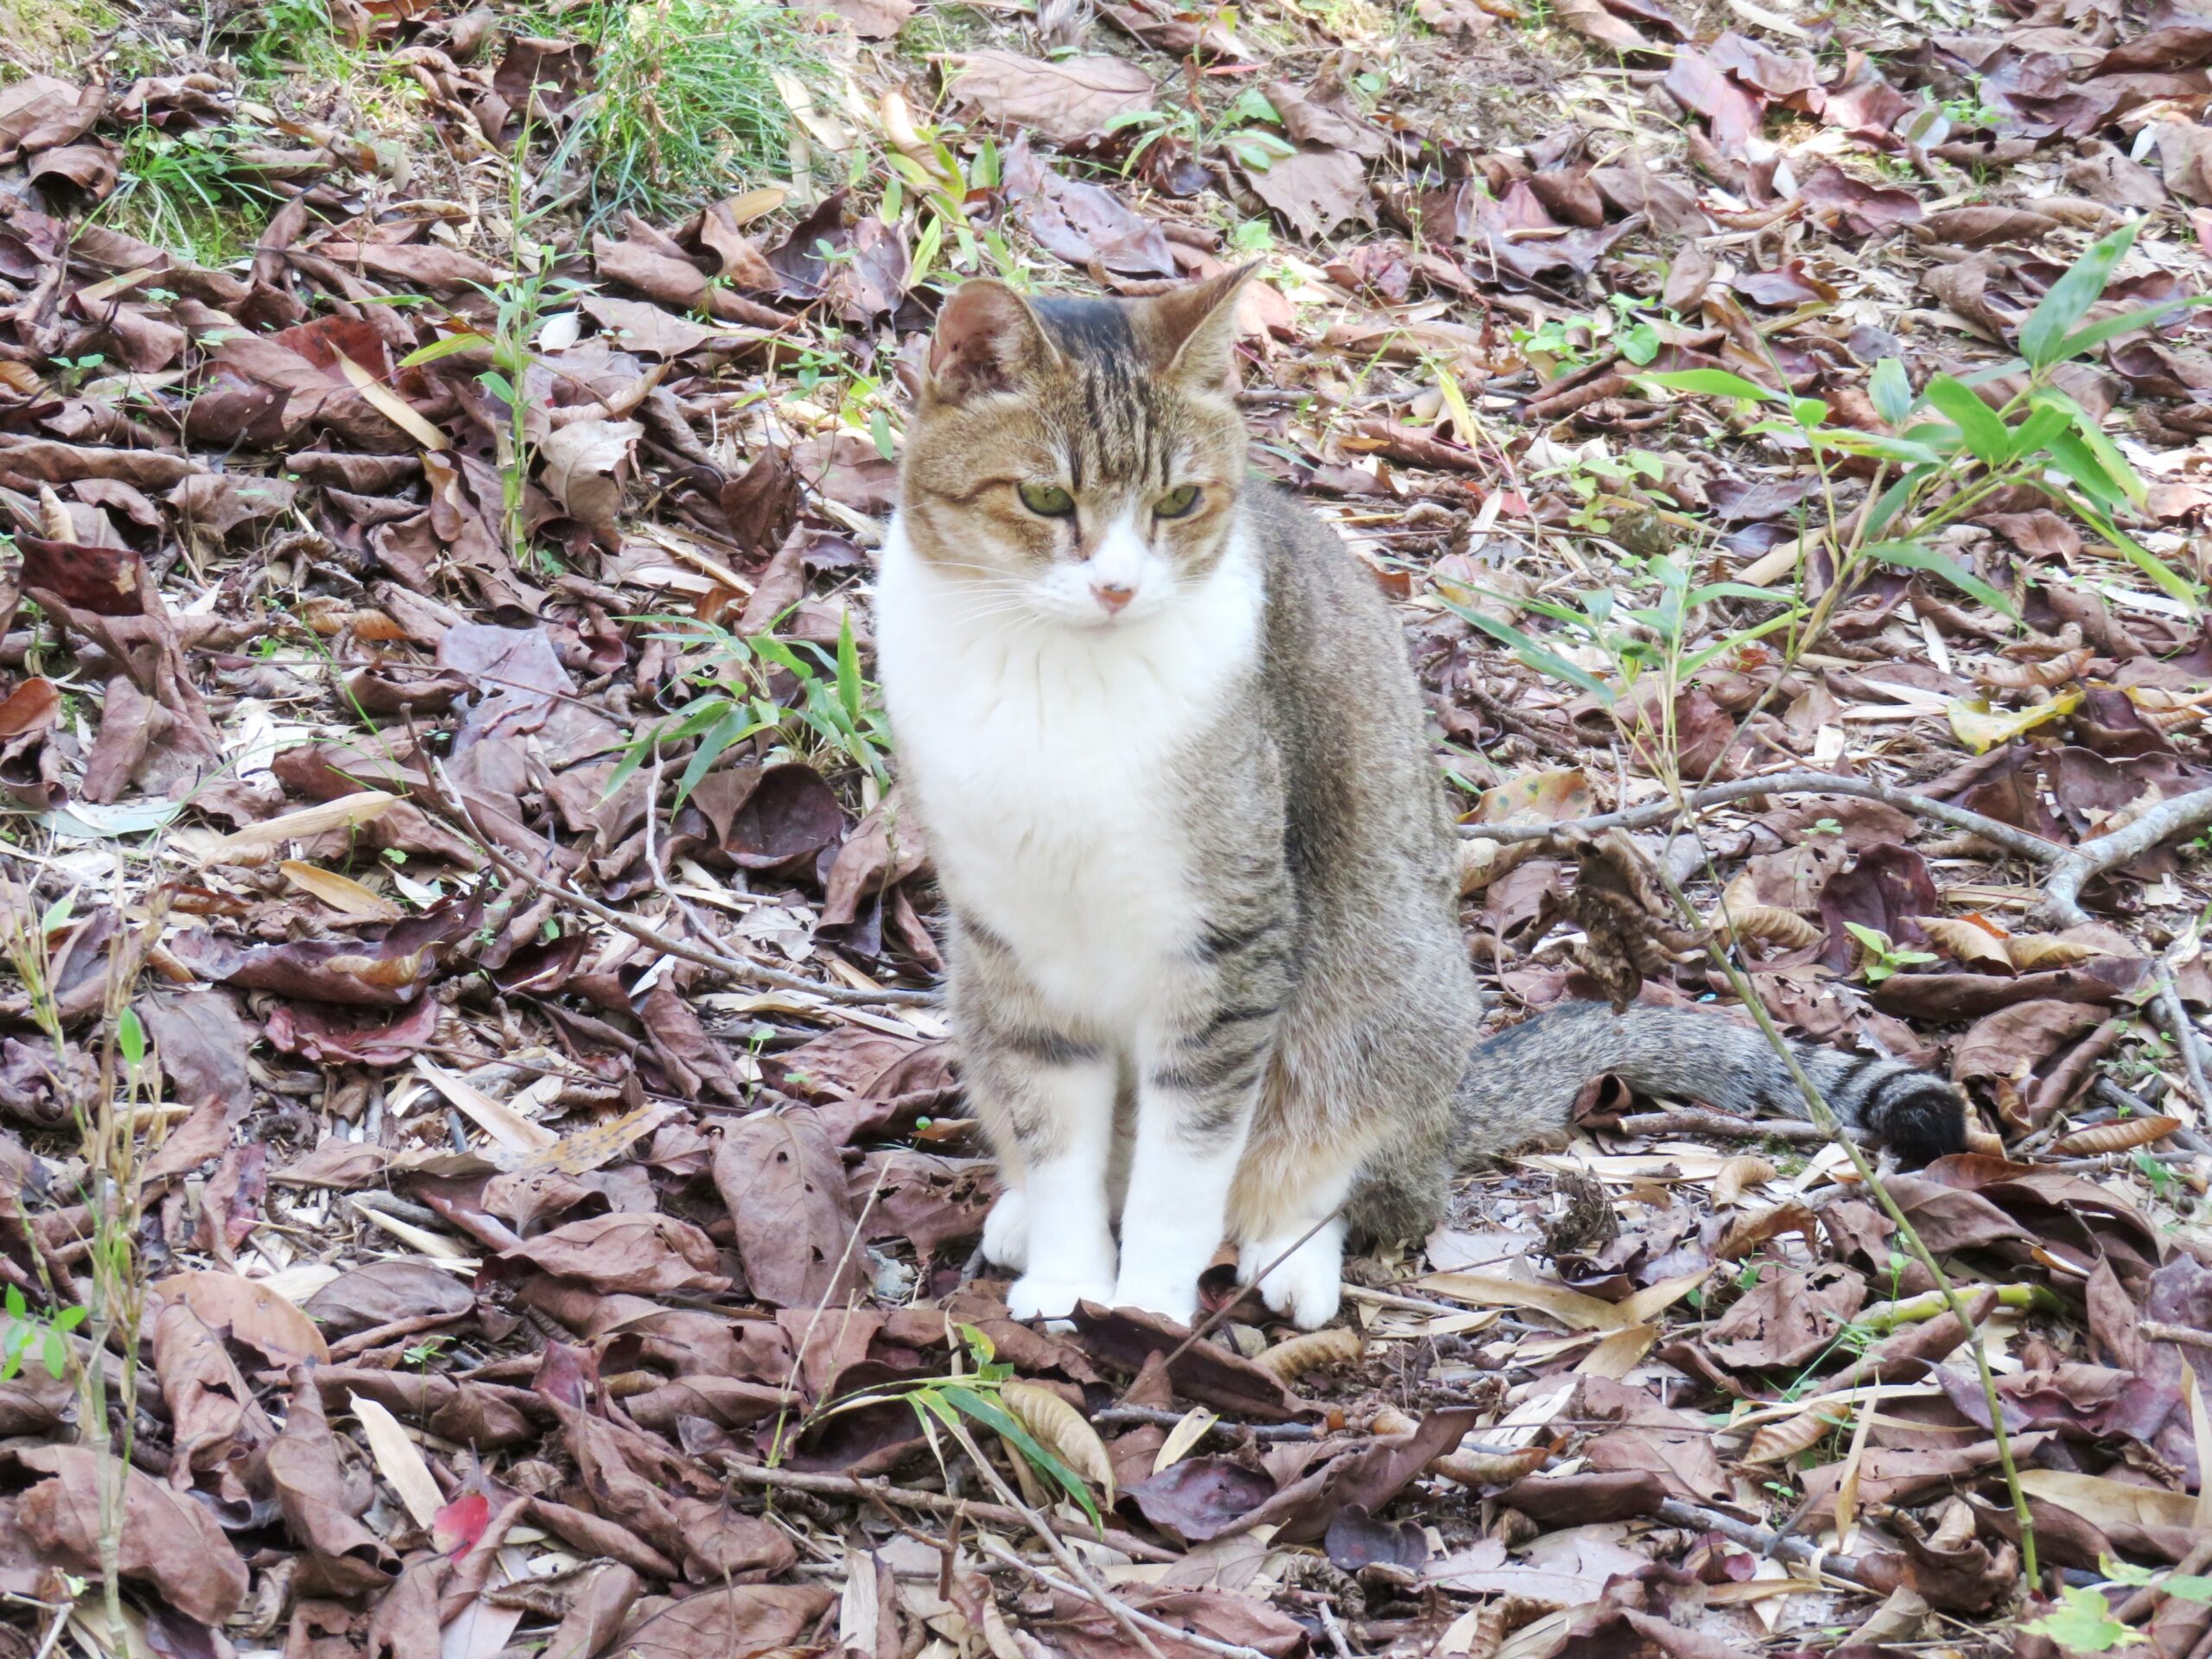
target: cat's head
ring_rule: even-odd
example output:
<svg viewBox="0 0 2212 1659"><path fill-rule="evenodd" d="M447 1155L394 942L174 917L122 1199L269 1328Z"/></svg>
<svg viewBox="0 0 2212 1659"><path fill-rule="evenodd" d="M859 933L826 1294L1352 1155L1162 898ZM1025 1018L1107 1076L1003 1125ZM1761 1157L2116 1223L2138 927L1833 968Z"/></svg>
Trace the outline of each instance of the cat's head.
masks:
<svg viewBox="0 0 2212 1659"><path fill-rule="evenodd" d="M971 583L978 612L1090 629L1125 626L1165 609L1214 569L1224 555L1246 464L1247 433L1235 402L1235 301L1249 266L1148 299L1028 300L997 281L969 281L941 311L902 461L900 518L915 552L948 576Z"/></svg>

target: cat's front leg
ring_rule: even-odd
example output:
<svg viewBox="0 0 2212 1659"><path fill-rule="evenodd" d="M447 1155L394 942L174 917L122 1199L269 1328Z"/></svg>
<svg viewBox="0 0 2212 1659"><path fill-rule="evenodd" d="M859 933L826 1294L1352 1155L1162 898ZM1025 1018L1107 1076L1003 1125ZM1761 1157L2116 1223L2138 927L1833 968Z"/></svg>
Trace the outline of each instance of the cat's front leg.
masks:
<svg viewBox="0 0 2212 1659"><path fill-rule="evenodd" d="M1019 1028L969 1028L969 1085L995 1138L1006 1143L1001 1166L1020 1173L993 1211L984 1234L987 1255L1022 1272L1007 1294L1009 1310L1016 1319L1065 1318L1080 1300L1111 1303L1116 1262L1108 1199L1108 1176L1118 1071L1113 1058L1099 1048L1063 1035Z"/></svg>
<svg viewBox="0 0 2212 1659"><path fill-rule="evenodd" d="M1258 1090L1272 1048L1276 1009L1264 1001L1257 1006L1226 1004L1145 1056L1140 1078L1135 1144L1122 1214L1120 1273L1113 1293L1116 1305L1142 1308L1189 1324L1196 1310L1198 1281L1224 1237L1229 1199L1247 1140Z"/></svg>

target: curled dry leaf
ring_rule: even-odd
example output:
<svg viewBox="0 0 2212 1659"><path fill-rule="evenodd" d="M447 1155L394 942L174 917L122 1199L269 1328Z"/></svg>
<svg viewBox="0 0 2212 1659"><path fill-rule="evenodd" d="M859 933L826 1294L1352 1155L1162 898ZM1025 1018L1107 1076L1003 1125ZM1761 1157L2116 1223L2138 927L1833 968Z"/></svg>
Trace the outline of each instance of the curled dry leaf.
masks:
<svg viewBox="0 0 2212 1659"><path fill-rule="evenodd" d="M2069 683L2080 677L2095 653L2085 645L2039 662L1996 661L1976 665L1973 673L1977 683L1992 690L2048 690Z"/></svg>
<svg viewBox="0 0 2212 1659"><path fill-rule="evenodd" d="M2083 1156L2121 1152L2150 1144L2170 1135L2183 1126L2180 1118L2163 1116L2127 1119L2100 1124L2063 1136L2054 1144L2053 1152L2063 1156Z"/></svg>
<svg viewBox="0 0 2212 1659"><path fill-rule="evenodd" d="M1777 1166L1765 1158L1751 1154L1742 1154L1726 1159L1716 1174L1712 1189L1712 1202L1715 1210L1739 1206L1746 1192L1776 1178Z"/></svg>
<svg viewBox="0 0 2212 1659"><path fill-rule="evenodd" d="M1725 912L1717 910L1708 925L1723 931L1732 943L1769 944L1787 950L1803 949L1816 944L1824 937L1821 928L1795 912L1778 906L1754 904L1739 907L1731 905Z"/></svg>
<svg viewBox="0 0 2212 1659"><path fill-rule="evenodd" d="M1116 1501L1116 1484L1110 1459L1097 1430L1054 1390L1030 1382L1012 1379L1001 1386L1000 1398L1009 1412L1040 1443L1058 1454L1071 1468L1105 1492L1108 1508Z"/></svg>
<svg viewBox="0 0 2212 1659"><path fill-rule="evenodd" d="M1470 1487L1509 1484L1540 1470L1550 1455L1548 1446L1538 1444L1510 1452L1479 1452L1457 1450L1434 1459L1427 1467L1427 1471Z"/></svg>
<svg viewBox="0 0 2212 1659"><path fill-rule="evenodd" d="M1356 1361L1363 1351L1363 1342L1357 1332L1348 1328L1338 1327L1305 1333L1279 1343L1256 1357L1255 1363L1286 1383L1323 1365Z"/></svg>
<svg viewBox="0 0 2212 1659"><path fill-rule="evenodd" d="M1848 1422L1849 1408L1838 1406L1808 1409L1777 1422L1764 1423L1756 1432L1742 1459L1752 1464L1782 1462L1817 1445L1836 1429L1838 1417Z"/></svg>
<svg viewBox="0 0 2212 1659"><path fill-rule="evenodd" d="M2025 973L2069 967L2106 954L2091 944L2046 935L2017 935L2006 941L2006 951L2012 967L2019 972Z"/></svg>
<svg viewBox="0 0 2212 1659"><path fill-rule="evenodd" d="M1977 919L1924 916L1913 918L1942 953L1962 963L1990 966L2000 971L2008 971L2014 966L2007 948L2007 937Z"/></svg>
<svg viewBox="0 0 2212 1659"><path fill-rule="evenodd" d="M1739 1214L1714 1252L1715 1260L1734 1260L1786 1233L1796 1232L1809 1239L1816 1236L1818 1223L1811 1210L1802 1203L1794 1200L1767 1210Z"/></svg>

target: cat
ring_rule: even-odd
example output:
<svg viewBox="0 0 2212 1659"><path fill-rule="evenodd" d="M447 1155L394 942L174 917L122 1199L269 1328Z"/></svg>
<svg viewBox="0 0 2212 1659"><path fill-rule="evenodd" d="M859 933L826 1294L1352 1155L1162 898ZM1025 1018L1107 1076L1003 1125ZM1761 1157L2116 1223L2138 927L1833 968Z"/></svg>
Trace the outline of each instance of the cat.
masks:
<svg viewBox="0 0 2212 1659"><path fill-rule="evenodd" d="M874 597L878 664L906 804L920 824L945 901L949 1001L968 1092L997 1160L1003 1189L982 1233L986 1256L1017 1274L1007 1299L1016 1318L1062 1318L1084 1300L1191 1320L1198 1277L1226 1236L1270 1310L1307 1329L1336 1315L1346 1238L1417 1238L1440 1217L1457 1169L1562 1128L1581 1086L1597 1075L1736 1109L1803 1110L1787 1069L1757 1033L1715 1014L1569 1004L1478 1043L1482 1001L1457 921L1455 839L1401 630L1376 582L1330 528L1247 469L1247 433L1236 400L1236 300L1245 270L1137 300L1027 298L999 282L969 281L942 307L911 417ZM1902 1064L1802 1046L1797 1056L1847 1127L1920 1156L1962 1144L1964 1103L1947 1084Z"/></svg>

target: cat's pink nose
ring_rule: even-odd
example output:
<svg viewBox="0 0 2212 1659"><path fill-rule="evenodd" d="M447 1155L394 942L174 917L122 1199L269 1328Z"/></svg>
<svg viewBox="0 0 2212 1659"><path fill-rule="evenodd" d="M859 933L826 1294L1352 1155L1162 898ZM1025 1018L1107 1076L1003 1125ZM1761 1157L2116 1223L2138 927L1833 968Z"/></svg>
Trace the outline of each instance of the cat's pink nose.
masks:
<svg viewBox="0 0 2212 1659"><path fill-rule="evenodd" d="M1119 613L1135 596L1135 588L1115 583L1093 582L1091 590L1098 604L1109 614Z"/></svg>

